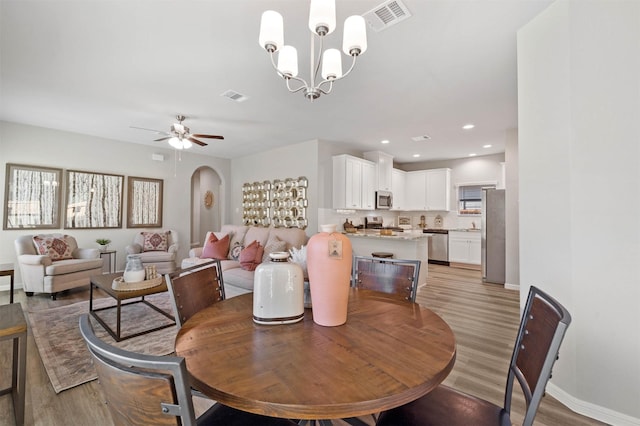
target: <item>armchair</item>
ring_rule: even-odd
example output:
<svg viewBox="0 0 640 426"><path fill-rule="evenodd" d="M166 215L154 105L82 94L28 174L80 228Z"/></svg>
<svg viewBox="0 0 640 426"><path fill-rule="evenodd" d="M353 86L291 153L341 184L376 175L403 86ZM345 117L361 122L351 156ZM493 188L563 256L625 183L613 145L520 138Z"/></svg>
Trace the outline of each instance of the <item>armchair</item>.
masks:
<svg viewBox="0 0 640 426"><path fill-rule="evenodd" d="M34 292L49 293L55 301L58 292L73 288L88 285L92 275L102 274L103 259L99 256L99 250L94 248L78 248L76 240L73 236L58 234L43 234L41 235L25 235L17 238L14 243L25 292L26 296L32 296Z"/></svg>
<svg viewBox="0 0 640 426"><path fill-rule="evenodd" d="M158 273L163 274L170 273L176 270L176 258L179 247L178 240L178 233L174 230L166 230L162 231L144 231L136 233L132 244L127 246L125 250L127 255L134 254L139 255L144 266L155 265Z"/></svg>

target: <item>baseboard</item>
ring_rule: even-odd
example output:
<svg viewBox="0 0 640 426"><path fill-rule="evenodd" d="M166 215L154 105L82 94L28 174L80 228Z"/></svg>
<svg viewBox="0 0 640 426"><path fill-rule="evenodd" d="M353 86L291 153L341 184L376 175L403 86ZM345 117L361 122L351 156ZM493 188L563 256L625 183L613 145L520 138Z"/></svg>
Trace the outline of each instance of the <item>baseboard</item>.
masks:
<svg viewBox="0 0 640 426"><path fill-rule="evenodd" d="M464 263L456 262L449 262L449 266L451 267L463 269L480 270L482 269L482 266L480 265Z"/></svg>
<svg viewBox="0 0 640 426"><path fill-rule="evenodd" d="M9 291L10 289L10 283L5 283L7 284L1 284L0 287L0 291ZM19 289L21 289L23 288L21 283L14 282L14 292Z"/></svg>
<svg viewBox="0 0 640 426"><path fill-rule="evenodd" d="M520 288L519 284L515 284L505 283L504 286L504 288L510 290L514 290L519 291L520 289Z"/></svg>
<svg viewBox="0 0 640 426"><path fill-rule="evenodd" d="M547 384L546 390L549 394L573 411L586 416L612 425L623 426L640 426L640 418L635 418L622 413L581 400L569 394L551 382Z"/></svg>

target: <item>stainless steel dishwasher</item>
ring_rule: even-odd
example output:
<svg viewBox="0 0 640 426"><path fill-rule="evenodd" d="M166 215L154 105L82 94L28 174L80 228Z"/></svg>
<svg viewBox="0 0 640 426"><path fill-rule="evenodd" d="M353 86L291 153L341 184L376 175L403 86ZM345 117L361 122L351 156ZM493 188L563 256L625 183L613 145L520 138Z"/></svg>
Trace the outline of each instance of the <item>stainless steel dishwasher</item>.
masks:
<svg viewBox="0 0 640 426"><path fill-rule="evenodd" d="M422 233L432 233L433 235L429 237L428 246L428 262L434 264L449 265L448 254L448 230L436 228L438 229L424 229Z"/></svg>

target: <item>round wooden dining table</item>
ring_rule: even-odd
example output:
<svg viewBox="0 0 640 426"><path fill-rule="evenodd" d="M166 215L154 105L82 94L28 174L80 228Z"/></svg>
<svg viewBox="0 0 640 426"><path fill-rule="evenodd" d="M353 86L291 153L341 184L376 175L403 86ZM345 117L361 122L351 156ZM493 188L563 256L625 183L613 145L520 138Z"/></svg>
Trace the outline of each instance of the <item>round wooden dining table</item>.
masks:
<svg viewBox="0 0 640 426"><path fill-rule="evenodd" d="M350 289L347 323L340 326L328 327L318 325L313 322L311 309L306 309L304 319L298 323L282 325L260 325L253 322L253 295L245 294L219 302L199 312L183 324L176 337L175 346L177 355L184 357L195 388L216 401L241 410L274 417L301 419L331 419L356 417L389 409L412 401L428 393L448 376L455 362L456 346L453 332L444 320L432 311L415 303L391 300L373 291Z"/></svg>

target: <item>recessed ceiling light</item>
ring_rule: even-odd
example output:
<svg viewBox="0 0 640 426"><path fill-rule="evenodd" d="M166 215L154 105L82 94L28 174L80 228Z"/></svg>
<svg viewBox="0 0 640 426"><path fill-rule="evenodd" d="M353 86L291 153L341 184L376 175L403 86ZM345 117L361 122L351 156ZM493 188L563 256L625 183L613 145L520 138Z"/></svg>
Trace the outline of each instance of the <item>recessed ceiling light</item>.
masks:
<svg viewBox="0 0 640 426"><path fill-rule="evenodd" d="M487 149L485 148L491 148L492 146L491 144L487 144L482 146L484 147L483 148Z"/></svg>
<svg viewBox="0 0 640 426"><path fill-rule="evenodd" d="M470 123L465 125L462 128L466 130L472 129L476 126L475 125Z"/></svg>
<svg viewBox="0 0 640 426"><path fill-rule="evenodd" d="M420 157L420 154L413 154L413 157L416 158Z"/></svg>
<svg viewBox="0 0 640 426"><path fill-rule="evenodd" d="M469 157L473 157L477 155L476 153L471 153L470 152Z"/></svg>
<svg viewBox="0 0 640 426"><path fill-rule="evenodd" d="M388 140L382 140L381 143L384 144L388 144L391 142Z"/></svg>

